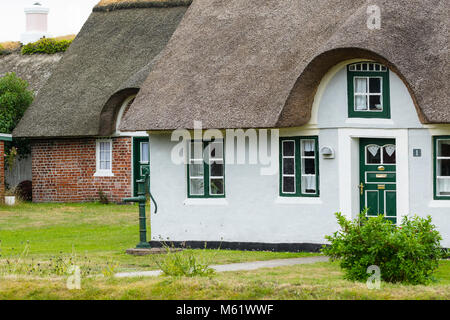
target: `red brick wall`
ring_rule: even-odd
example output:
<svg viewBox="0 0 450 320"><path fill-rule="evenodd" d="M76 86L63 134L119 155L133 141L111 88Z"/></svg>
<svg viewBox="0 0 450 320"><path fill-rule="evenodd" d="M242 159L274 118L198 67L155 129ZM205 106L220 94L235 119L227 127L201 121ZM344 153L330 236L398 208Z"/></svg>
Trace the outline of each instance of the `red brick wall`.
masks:
<svg viewBox="0 0 450 320"><path fill-rule="evenodd" d="M95 201L99 199L99 190L103 191L110 202L121 202L122 198L132 196L132 138L126 137L112 138L112 167L113 177L94 177L96 170L96 139L68 139L35 141L32 145L32 171L33 193L33 202L80 202Z"/></svg>
<svg viewBox="0 0 450 320"><path fill-rule="evenodd" d="M4 159L4 141L1 141L0 139L0 203L3 203L4 201L5 184L4 183Z"/></svg>

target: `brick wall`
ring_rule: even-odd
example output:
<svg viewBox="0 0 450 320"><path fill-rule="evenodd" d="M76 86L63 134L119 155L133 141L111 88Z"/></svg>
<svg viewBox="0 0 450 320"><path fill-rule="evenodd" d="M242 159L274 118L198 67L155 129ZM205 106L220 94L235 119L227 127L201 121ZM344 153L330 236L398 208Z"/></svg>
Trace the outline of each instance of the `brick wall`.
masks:
<svg viewBox="0 0 450 320"><path fill-rule="evenodd" d="M5 190L4 177L5 173L4 162L4 141L1 141L0 139L0 203L3 203L4 201L4 194Z"/></svg>
<svg viewBox="0 0 450 320"><path fill-rule="evenodd" d="M94 177L96 170L96 139L68 139L35 141L32 145L32 171L33 193L33 202L85 202L98 200L100 189L107 196L109 201L116 202L121 202L121 198L132 196L132 138L126 137L113 138L112 167L113 177Z"/></svg>

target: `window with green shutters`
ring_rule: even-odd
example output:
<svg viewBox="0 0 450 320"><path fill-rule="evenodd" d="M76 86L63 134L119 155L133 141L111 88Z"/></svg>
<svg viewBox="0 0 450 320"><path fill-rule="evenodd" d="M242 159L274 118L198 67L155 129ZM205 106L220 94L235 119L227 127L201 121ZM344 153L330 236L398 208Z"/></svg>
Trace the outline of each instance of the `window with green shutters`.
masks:
<svg viewBox="0 0 450 320"><path fill-rule="evenodd" d="M225 198L224 149L223 140L216 140L212 141L189 141L188 156L187 174L188 178L187 184L188 198Z"/></svg>
<svg viewBox="0 0 450 320"><path fill-rule="evenodd" d="M370 62L359 62L347 66L348 100L348 117L357 118L384 118L389 119L391 116L390 108L389 85L389 72L388 68L378 63Z"/></svg>
<svg viewBox="0 0 450 320"><path fill-rule="evenodd" d="M318 136L312 136L310 137L280 137L280 196L287 197L319 197L319 168L318 145Z"/></svg>
<svg viewBox="0 0 450 320"><path fill-rule="evenodd" d="M450 200L450 136L436 136L432 139L434 140L434 199L439 200Z"/></svg>

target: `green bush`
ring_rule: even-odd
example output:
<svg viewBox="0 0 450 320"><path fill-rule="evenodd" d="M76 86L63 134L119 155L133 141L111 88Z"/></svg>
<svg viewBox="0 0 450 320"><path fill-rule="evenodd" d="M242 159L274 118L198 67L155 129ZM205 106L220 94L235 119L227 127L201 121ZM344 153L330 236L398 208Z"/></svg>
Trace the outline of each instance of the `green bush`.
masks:
<svg viewBox="0 0 450 320"><path fill-rule="evenodd" d="M345 277L350 280L366 281L370 275L366 270L371 265L379 266L381 273L381 279L387 282L400 282L414 284L427 284L432 278L432 274L438 268L439 260L445 255L440 245L441 236L432 223L431 217L421 218L417 216L411 217L405 217L400 226L396 226L382 216L367 218L364 211L356 220L348 220L340 213L335 213L341 230L326 238L331 244L323 247L322 252L327 255L333 260L339 260L341 268L345 270Z"/></svg>
<svg viewBox="0 0 450 320"><path fill-rule="evenodd" d="M33 100L33 95L32 91L28 90L28 83L20 78L14 73L7 73L6 75L0 78L0 133L11 133L22 117L27 108L29 107ZM5 153L9 156L13 146L14 146L19 156L22 157L30 153L29 141L22 139L14 139L13 143L9 142L7 143Z"/></svg>
<svg viewBox="0 0 450 320"><path fill-rule="evenodd" d="M28 90L28 83L20 78L14 73L7 73L5 76L0 78L0 133L11 133L23 115L25 111L33 101L33 93Z"/></svg>
<svg viewBox="0 0 450 320"><path fill-rule="evenodd" d="M36 42L27 44L23 46L21 51L23 55L40 54L54 54L60 52L65 52L69 47L73 40L58 40L50 38L43 38Z"/></svg>

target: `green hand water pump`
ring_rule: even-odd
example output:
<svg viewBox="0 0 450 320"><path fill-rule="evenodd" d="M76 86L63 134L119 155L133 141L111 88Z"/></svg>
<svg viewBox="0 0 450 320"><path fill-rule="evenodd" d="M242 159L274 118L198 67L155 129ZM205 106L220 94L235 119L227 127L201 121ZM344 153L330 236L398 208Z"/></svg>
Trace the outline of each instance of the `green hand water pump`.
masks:
<svg viewBox="0 0 450 320"><path fill-rule="evenodd" d="M135 248L142 249L150 248L150 245L147 241L146 215L145 209L147 198L148 193L155 206L155 213L157 213L157 204L152 195L149 188L149 168L142 168L144 178L137 181L138 188L137 197L125 198L122 200L125 202L133 202L139 204L139 225L140 241Z"/></svg>

